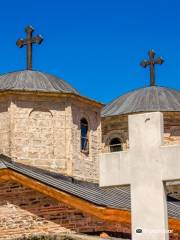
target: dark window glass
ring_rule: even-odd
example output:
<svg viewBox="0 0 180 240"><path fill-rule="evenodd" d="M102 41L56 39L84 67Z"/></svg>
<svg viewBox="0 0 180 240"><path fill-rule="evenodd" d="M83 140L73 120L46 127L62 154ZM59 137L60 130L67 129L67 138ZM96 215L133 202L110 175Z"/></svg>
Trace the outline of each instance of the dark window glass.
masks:
<svg viewBox="0 0 180 240"><path fill-rule="evenodd" d="M113 152L122 151L122 144L120 139L118 138L113 138L110 142L110 151Z"/></svg>
<svg viewBox="0 0 180 240"><path fill-rule="evenodd" d="M81 151L83 151L88 152L89 148L88 143L88 123L86 119L84 118L80 120L82 121L80 123L81 131Z"/></svg>

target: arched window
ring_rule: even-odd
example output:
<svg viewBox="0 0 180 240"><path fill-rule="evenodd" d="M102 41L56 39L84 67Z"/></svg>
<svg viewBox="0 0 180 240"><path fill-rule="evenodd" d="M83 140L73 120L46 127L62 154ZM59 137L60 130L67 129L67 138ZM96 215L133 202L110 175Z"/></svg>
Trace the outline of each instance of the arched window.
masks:
<svg viewBox="0 0 180 240"><path fill-rule="evenodd" d="M82 118L80 122L81 136L81 151L86 152L90 151L89 150L88 134L88 123L86 119L84 118Z"/></svg>
<svg viewBox="0 0 180 240"><path fill-rule="evenodd" d="M120 139L118 138L113 138L110 142L109 147L110 145L110 152L113 152L122 151L122 143Z"/></svg>

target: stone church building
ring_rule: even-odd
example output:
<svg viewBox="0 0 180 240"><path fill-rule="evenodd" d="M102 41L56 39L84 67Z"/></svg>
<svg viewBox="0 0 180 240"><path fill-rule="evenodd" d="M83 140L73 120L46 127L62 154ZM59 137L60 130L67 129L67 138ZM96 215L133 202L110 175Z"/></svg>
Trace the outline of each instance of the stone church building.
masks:
<svg viewBox="0 0 180 240"><path fill-rule="evenodd" d="M13 158L17 162L34 166L51 171L90 181L97 181L98 177L98 155L101 146L101 124L100 113L102 104L81 96L74 88L58 77L48 74L36 71L24 70L26 71L14 72L1 76L0 85L1 103L0 101L1 115L1 136L2 140L0 145L0 149L2 153ZM86 132L86 123L88 130L87 147L81 146L81 130L82 126Z"/></svg>
<svg viewBox="0 0 180 240"><path fill-rule="evenodd" d="M152 86L140 89L127 93L105 106L98 102L83 96L67 82L56 76L38 71L34 71L30 68L26 70L8 73L0 76L0 198L0 239L13 239L34 234L68 232L85 233L95 235L105 232L112 236L130 238L131 234L130 190L128 186L109 189L99 188L98 183L99 173L98 166L100 154L107 152L120 151L128 149L128 115L146 112L161 111L164 115L164 140L166 144L180 144L180 92L164 87ZM180 195L179 184L178 182L167 185L167 193L169 224L169 229L173 230L169 238L176 240L180 239Z"/></svg>

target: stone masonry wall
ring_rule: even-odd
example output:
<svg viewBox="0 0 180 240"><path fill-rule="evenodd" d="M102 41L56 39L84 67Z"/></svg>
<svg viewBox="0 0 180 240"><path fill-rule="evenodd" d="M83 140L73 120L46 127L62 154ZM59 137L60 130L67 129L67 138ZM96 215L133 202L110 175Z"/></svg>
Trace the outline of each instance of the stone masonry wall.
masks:
<svg viewBox="0 0 180 240"><path fill-rule="evenodd" d="M101 220L86 214L63 203L55 200L33 190L29 188L23 186L15 182L5 181L0 182L0 239L4 240L7 239L13 239L17 237L25 235L26 236L30 235L34 233L49 233L68 232L87 233L108 231L109 232L119 232L130 233L130 226L127 224L118 224L110 222L105 222Z"/></svg>
<svg viewBox="0 0 180 240"><path fill-rule="evenodd" d="M121 139L123 150L126 150L128 147L128 116L126 115L121 115L123 116L118 116L102 118L102 123L101 121L102 127L102 152L108 152L110 151L109 146L110 140L117 137Z"/></svg>
<svg viewBox="0 0 180 240"><path fill-rule="evenodd" d="M24 164L31 165L77 178L89 181L98 181L98 161L101 145L101 134L100 107L95 106L89 102L81 101L74 98L73 101L70 97L52 96L54 95L44 96L38 96L35 94L29 94L25 95L18 94L9 96L9 102L1 104L1 98L0 101L0 110L3 109L0 113L0 134L2 141L0 145L0 151L11 157L16 161ZM82 153L80 147L81 138L80 133L80 123L81 117L86 117L89 123L89 154Z"/></svg>
<svg viewBox="0 0 180 240"><path fill-rule="evenodd" d="M81 103L81 104L77 102L73 102L72 107L72 140L73 138L72 147L72 163L73 175L74 175L78 178L79 178L90 181L98 181L98 161L99 155L101 151L101 122L100 113L99 109L89 105L85 105ZM89 139L89 153L85 153L81 152L80 145L81 147L80 125L80 120L85 117L88 122L89 131L88 135Z"/></svg>
<svg viewBox="0 0 180 240"><path fill-rule="evenodd" d="M0 96L0 153L7 154L7 156L10 152L10 115L8 110L9 110L10 103L10 99L8 97L4 97Z"/></svg>
<svg viewBox="0 0 180 240"><path fill-rule="evenodd" d="M109 151L109 147L108 146L111 139L115 137L119 137L121 140L123 144L123 148L124 150L128 148L128 115L121 115L123 116L118 116L102 118L102 144L103 152L107 152ZM180 143L180 112L165 112L164 114L163 112L164 120L164 143L167 144L175 144Z"/></svg>
<svg viewBox="0 0 180 240"><path fill-rule="evenodd" d="M47 169L52 171L66 173L66 141L68 143L68 138L66 138L66 128L65 126L67 114L66 116L65 100L63 98L43 97L37 97L32 95L30 96L14 96L12 99L10 111L11 113L11 133L10 152L10 156L16 161L26 164L30 165L34 165L38 167Z"/></svg>

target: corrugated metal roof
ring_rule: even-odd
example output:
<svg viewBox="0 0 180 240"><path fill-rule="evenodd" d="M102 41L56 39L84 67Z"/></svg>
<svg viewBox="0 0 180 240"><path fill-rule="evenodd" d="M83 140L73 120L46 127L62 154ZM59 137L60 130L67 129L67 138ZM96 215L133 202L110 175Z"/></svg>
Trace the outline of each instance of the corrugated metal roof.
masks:
<svg viewBox="0 0 180 240"><path fill-rule="evenodd" d="M49 73L45 73L38 71L24 70L22 71L13 72L5 74L4 74L0 76L0 91L11 90L32 91L47 92L51 92L74 93L78 94L78 93L72 86L62 79L59 78L53 75L47 74Z"/></svg>
<svg viewBox="0 0 180 240"><path fill-rule="evenodd" d="M10 169L20 173L57 189L68 193L80 198L97 205L111 208L120 209L125 209L130 210L131 208L130 191L130 187L122 187L104 188L100 188L97 184L74 180L72 178L63 176L63 175L46 171L33 167L28 166L18 163L12 162L10 159L3 155L0 156L0 161L6 165L6 167ZM180 219L180 205L178 201L168 200L168 212L169 216Z"/></svg>
<svg viewBox="0 0 180 240"><path fill-rule="evenodd" d="M121 96L115 100L105 106L102 111L102 117L114 116L117 115L135 113L141 112L166 111L180 111L180 92L175 90L163 87L153 86L152 86L133 91Z"/></svg>
<svg viewBox="0 0 180 240"><path fill-rule="evenodd" d="M0 169L4 169L7 168L5 164L1 161L0 162Z"/></svg>

